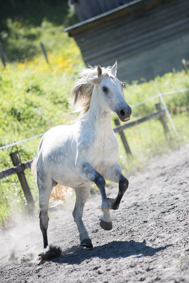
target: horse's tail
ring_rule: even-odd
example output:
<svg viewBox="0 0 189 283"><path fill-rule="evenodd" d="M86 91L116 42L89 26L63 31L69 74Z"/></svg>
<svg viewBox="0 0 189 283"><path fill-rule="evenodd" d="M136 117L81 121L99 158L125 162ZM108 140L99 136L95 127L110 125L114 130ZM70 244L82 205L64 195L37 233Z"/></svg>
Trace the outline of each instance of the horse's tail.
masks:
<svg viewBox="0 0 189 283"><path fill-rule="evenodd" d="M58 183L55 187L53 187L51 194L51 196L50 197L55 199L58 200L65 200L65 198L69 193L70 195L70 188L62 185ZM31 171L33 175L35 178L35 180L37 175L36 170L37 158L35 157L31 165Z"/></svg>
<svg viewBox="0 0 189 283"><path fill-rule="evenodd" d="M31 171L34 177L36 178L37 174L36 173L36 168L37 158L35 157L31 165Z"/></svg>
<svg viewBox="0 0 189 283"><path fill-rule="evenodd" d="M57 200L65 200L65 198L69 193L70 195L70 188L62 185L58 183L55 187L54 186L51 193L51 197Z"/></svg>

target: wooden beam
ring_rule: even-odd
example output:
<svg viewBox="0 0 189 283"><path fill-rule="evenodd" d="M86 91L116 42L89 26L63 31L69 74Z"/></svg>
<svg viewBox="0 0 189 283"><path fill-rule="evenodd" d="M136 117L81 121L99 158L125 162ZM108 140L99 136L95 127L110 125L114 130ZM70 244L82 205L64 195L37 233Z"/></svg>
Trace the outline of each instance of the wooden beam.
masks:
<svg viewBox="0 0 189 283"><path fill-rule="evenodd" d="M155 112L147 116L145 116L134 121L123 125L117 126L118 127L114 128L114 132L117 133L118 133L124 130L125 129L130 128L139 124L155 118L163 116L165 113L165 111L163 110L159 110L161 111Z"/></svg>
<svg viewBox="0 0 189 283"><path fill-rule="evenodd" d="M0 179L2 179L6 177L10 176L14 174L17 174L23 171L23 170L31 168L31 164L33 160L28 161L23 163L20 163L20 164L14 167L12 167L8 169L6 169L0 172Z"/></svg>

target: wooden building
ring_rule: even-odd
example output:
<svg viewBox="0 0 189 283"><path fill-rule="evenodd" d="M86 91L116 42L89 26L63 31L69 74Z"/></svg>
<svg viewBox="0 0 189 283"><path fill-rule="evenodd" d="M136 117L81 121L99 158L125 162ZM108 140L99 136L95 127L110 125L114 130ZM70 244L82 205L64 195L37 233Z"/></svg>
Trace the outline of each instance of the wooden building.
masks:
<svg viewBox="0 0 189 283"><path fill-rule="evenodd" d="M103 66L112 65L117 59L118 63L118 74L119 78L125 81L130 81L139 79L142 77L148 80L153 78L158 75L161 75L174 69L178 70L182 68L182 59L189 60L189 0L137 0L133 1L123 0L92 0L90 1L84 0L73 1L78 15L82 21L77 24L67 28L66 30L76 41L81 50L84 61L87 65L95 65L99 64ZM82 9L77 8L80 5Z"/></svg>
<svg viewBox="0 0 189 283"><path fill-rule="evenodd" d="M119 7L125 4L132 2L132 0L88 0L71 0L71 3L74 7L75 12L77 15L80 21L84 21L91 18L96 16L102 14Z"/></svg>

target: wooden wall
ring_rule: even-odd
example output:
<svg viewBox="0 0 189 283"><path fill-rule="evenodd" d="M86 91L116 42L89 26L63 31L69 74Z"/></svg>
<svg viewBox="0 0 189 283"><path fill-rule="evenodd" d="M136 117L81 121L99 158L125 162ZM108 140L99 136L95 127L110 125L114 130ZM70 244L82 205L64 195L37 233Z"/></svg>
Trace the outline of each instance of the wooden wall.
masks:
<svg viewBox="0 0 189 283"><path fill-rule="evenodd" d="M158 75L161 75L166 72L172 71L172 68L177 69L181 67L181 60L184 58L189 60L189 0L183 0L149 1L144 0L104 16L95 19L91 21L89 20L67 29L69 35L74 37L81 50L83 58L86 64L93 65L101 64L103 66L112 65L116 59L120 68L118 73L119 77L123 80L131 81L142 77L148 80Z"/></svg>

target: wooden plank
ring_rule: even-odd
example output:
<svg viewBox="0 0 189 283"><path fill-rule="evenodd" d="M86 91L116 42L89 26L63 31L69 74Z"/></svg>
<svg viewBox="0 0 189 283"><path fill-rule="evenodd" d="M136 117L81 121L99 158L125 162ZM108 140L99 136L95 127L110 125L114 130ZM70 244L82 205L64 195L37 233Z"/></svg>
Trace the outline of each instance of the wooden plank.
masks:
<svg viewBox="0 0 189 283"><path fill-rule="evenodd" d="M23 171L23 170L31 168L31 164L33 160L31 160L26 162L25 162L18 165L14 167L12 167L8 169L6 169L0 172L0 179L2 179L6 177L10 176L14 174L17 174Z"/></svg>
<svg viewBox="0 0 189 283"><path fill-rule="evenodd" d="M155 112L147 116L145 116L134 121L123 125L117 126L118 127L114 128L114 132L117 133L118 133L124 130L125 129L130 128L139 124L155 118L163 116L165 113L165 111L164 110L160 110L162 111Z"/></svg>

